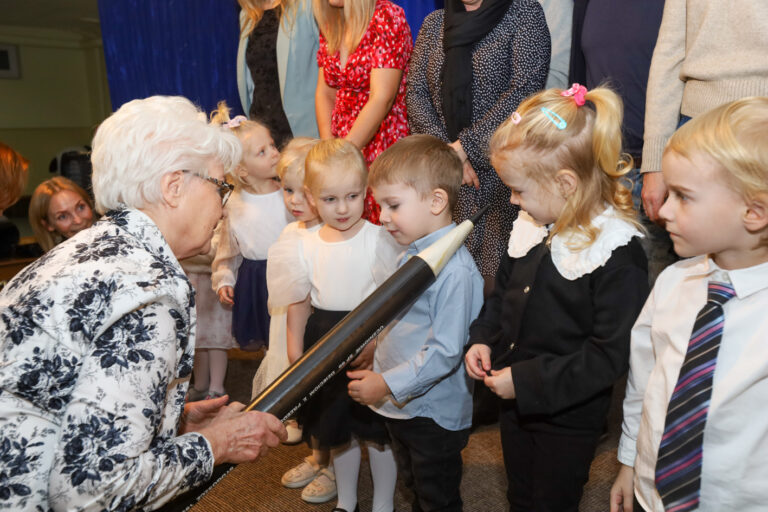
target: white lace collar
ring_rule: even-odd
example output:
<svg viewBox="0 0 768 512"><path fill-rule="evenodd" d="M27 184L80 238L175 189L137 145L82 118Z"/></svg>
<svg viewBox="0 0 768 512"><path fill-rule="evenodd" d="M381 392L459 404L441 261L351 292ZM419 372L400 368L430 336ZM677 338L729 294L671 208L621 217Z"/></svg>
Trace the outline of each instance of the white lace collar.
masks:
<svg viewBox="0 0 768 512"><path fill-rule="evenodd" d="M550 248L552 261L559 273L568 280L575 280L593 271L606 263L615 249L628 244L634 236L643 237L642 233L634 226L617 216L613 207L609 205L603 212L593 219L592 224L600 231L595 241L584 249L572 250L568 245L575 245L587 239L582 233L574 231L562 235L558 234L552 238ZM524 256L534 247L542 242L548 235L548 228L537 224L527 212L521 210L517 219L514 223L508 246L509 257L518 258Z"/></svg>

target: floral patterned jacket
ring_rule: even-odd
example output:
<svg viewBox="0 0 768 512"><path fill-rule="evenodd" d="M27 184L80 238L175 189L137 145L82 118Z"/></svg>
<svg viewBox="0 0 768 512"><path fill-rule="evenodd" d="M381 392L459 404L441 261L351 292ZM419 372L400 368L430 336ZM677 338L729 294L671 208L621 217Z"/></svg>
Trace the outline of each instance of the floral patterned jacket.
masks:
<svg viewBox="0 0 768 512"><path fill-rule="evenodd" d="M199 433L177 434L193 362L195 322L194 292L165 239L151 219L139 211L129 209L110 212L95 225L53 249L14 278L0 294L0 509L23 510L120 510L157 508L175 495L210 478L214 458L208 441Z"/></svg>

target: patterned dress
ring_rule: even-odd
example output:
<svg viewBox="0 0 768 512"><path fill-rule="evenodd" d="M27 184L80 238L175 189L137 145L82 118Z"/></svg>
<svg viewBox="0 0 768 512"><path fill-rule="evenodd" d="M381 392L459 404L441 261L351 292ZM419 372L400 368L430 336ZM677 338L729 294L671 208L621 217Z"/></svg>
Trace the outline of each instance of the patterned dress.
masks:
<svg viewBox="0 0 768 512"><path fill-rule="evenodd" d="M246 62L253 81L254 87L249 114L249 118L262 122L269 128L279 149L292 138L292 132L283 106L278 75L278 66L276 48L280 20L275 9L270 9L265 11L259 23L250 34L246 49Z"/></svg>
<svg viewBox="0 0 768 512"><path fill-rule="evenodd" d="M118 510L158 507L175 495L208 480L213 470L213 456L208 442L200 433L177 434L193 361L195 329L194 291L158 228L147 216L136 210L111 211L89 230L82 231L25 268L0 294L0 509L19 510L79 509Z"/></svg>
<svg viewBox="0 0 768 512"><path fill-rule="evenodd" d="M468 237L466 244L483 276L494 276L504 253L518 208L509 203L510 193L498 177L489 161L488 142L496 129L518 106L523 99L543 88L547 77L550 59L550 36L543 11L537 0L514 0L503 18L472 50L472 69L466 71L473 73L473 101L472 124L460 132L459 139L479 179L480 189L464 185L460 190L458 203L454 212L454 220L458 223L472 216L481 207L490 203L491 207ZM408 79L407 105L411 132L431 134L449 143L442 107L442 73L444 64L443 37L444 11L439 9L426 17L417 38Z"/></svg>
<svg viewBox="0 0 768 512"><path fill-rule="evenodd" d="M333 136L342 138L347 135L370 96L370 82L372 70L378 68L401 69L403 73L394 104L372 139L362 150L367 162L372 163L376 157L395 142L409 133L406 104L406 81L412 46L412 36L402 8L386 0L377 0L373 17L357 48L349 55L345 66L341 68L339 51L329 56L325 38L320 34L320 47L318 51L318 66L323 69L325 81L329 87L337 89L335 105L332 111L331 128ZM378 222L378 208L369 192L366 198L366 217L373 222Z"/></svg>

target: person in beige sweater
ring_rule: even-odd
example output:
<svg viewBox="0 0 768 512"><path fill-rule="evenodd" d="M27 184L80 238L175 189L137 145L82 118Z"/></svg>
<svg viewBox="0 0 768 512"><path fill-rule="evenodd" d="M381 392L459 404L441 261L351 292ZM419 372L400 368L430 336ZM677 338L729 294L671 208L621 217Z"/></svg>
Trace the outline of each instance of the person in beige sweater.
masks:
<svg viewBox="0 0 768 512"><path fill-rule="evenodd" d="M667 190L660 171L662 154L668 140L683 119L696 116L720 105L748 96L768 96L768 1L684 0L666 0L661 27L651 63L647 92L642 170L644 174L642 195L644 208L649 218L658 222L658 211L664 201Z"/></svg>

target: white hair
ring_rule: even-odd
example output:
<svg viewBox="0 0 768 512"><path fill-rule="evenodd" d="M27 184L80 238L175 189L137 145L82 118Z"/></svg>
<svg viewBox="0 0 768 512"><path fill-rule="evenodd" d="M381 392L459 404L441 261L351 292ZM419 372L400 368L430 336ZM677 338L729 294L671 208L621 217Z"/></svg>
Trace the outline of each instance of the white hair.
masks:
<svg viewBox="0 0 768 512"><path fill-rule="evenodd" d="M161 198L160 179L167 173L186 169L204 177L208 177L208 167L213 161L221 164L226 172L230 171L240 162L242 150L238 138L219 126L207 123L207 115L184 97L153 96L145 99L134 100L124 104L100 125L93 140L92 162L93 168L92 179L96 208L99 212L126 207L141 208L148 204L158 203Z"/></svg>

